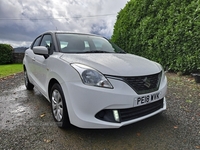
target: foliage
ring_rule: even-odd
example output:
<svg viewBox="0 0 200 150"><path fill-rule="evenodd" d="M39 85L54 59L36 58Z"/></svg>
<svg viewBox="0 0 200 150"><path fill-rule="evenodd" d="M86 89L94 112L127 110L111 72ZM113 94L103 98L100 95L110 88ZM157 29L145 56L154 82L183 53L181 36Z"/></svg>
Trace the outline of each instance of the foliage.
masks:
<svg viewBox="0 0 200 150"><path fill-rule="evenodd" d="M185 73L194 72L200 67L200 31L199 33L200 25L200 0L153 0L149 1L145 0L130 0L122 10L118 13L117 20L114 27L114 31L111 40L114 42L127 52L139 55L161 63L165 69L169 69L173 71L181 72Z"/></svg>
<svg viewBox="0 0 200 150"><path fill-rule="evenodd" d="M12 46L11 46L7 44L0 44L0 64L7 64L12 62L13 56L13 50Z"/></svg>

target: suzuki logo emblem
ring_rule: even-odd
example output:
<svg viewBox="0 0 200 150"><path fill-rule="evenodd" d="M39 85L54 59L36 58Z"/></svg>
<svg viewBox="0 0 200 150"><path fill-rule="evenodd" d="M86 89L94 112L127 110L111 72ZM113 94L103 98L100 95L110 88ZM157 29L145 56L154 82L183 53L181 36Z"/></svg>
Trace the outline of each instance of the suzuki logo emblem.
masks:
<svg viewBox="0 0 200 150"><path fill-rule="evenodd" d="M150 81L146 76L143 80L144 84L144 87L145 85L148 89L151 85Z"/></svg>

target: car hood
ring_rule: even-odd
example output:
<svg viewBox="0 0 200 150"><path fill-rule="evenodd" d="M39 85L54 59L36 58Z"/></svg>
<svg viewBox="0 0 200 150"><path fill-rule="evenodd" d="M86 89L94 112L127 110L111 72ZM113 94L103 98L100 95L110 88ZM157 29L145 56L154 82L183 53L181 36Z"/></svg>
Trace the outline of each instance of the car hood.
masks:
<svg viewBox="0 0 200 150"><path fill-rule="evenodd" d="M91 53L93 54L63 54L61 57L62 60L66 61L71 64L72 63L78 63L86 65L95 69L106 75L121 76L140 76L150 74L154 74L160 72L162 69L160 65L159 64L149 60L145 58L130 54L95 54Z"/></svg>

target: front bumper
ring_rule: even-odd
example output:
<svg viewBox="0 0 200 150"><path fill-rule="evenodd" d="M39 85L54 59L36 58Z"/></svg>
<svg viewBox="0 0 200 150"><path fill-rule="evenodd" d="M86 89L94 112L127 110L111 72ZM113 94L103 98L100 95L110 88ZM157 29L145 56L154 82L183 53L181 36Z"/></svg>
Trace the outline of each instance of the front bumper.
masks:
<svg viewBox="0 0 200 150"><path fill-rule="evenodd" d="M135 99L140 96L147 95L147 94L139 95L129 86L125 83L119 80L109 79L114 88L115 89L110 89L91 86L87 86L80 82L68 82L61 85L63 89L67 106L69 117L71 124L81 128L118 128L122 126L134 123L152 116L161 112L166 109L166 101L165 97L167 89L167 79L165 78L161 83L158 91L153 92L149 94L160 93L160 99L141 106L135 106ZM112 115L114 110L118 112L119 117L119 121L113 120ZM103 111L110 113L111 111L111 120L104 118L109 114L100 115Z"/></svg>

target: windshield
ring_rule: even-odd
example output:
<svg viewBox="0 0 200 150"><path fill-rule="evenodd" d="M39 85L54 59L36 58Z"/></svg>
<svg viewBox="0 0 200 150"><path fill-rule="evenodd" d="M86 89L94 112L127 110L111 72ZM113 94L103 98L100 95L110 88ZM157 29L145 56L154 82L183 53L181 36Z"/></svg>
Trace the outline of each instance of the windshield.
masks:
<svg viewBox="0 0 200 150"><path fill-rule="evenodd" d="M72 34L60 33L56 33L58 44L60 48L60 51L64 53L125 53L122 49L117 46L106 39L105 38L91 35L77 34Z"/></svg>

